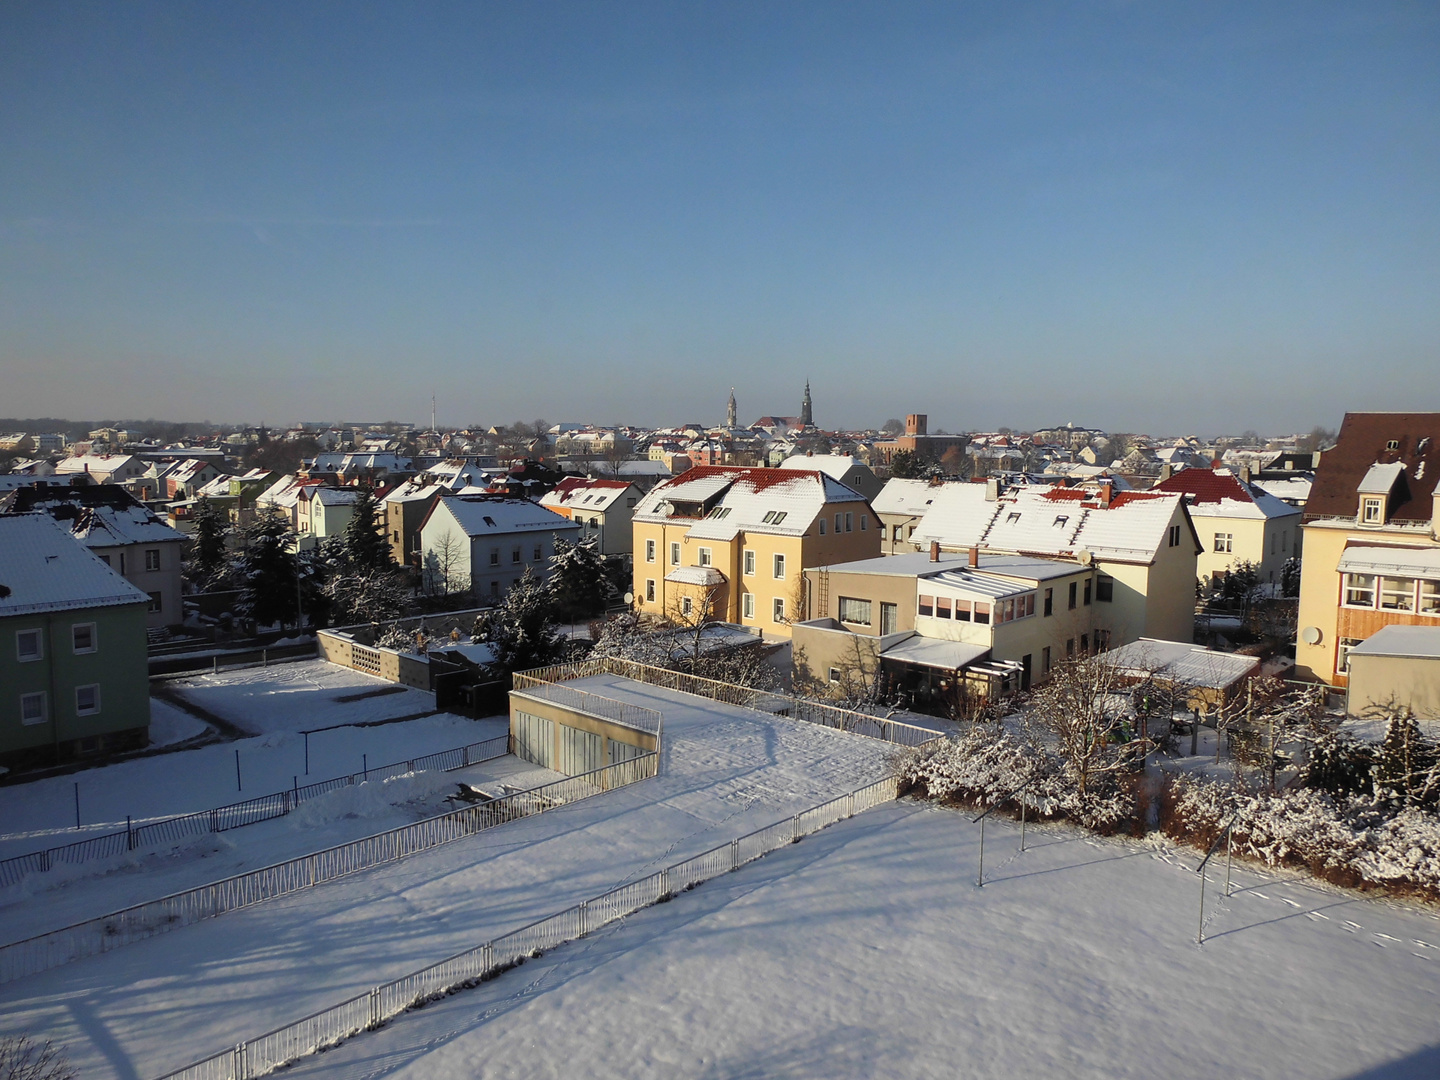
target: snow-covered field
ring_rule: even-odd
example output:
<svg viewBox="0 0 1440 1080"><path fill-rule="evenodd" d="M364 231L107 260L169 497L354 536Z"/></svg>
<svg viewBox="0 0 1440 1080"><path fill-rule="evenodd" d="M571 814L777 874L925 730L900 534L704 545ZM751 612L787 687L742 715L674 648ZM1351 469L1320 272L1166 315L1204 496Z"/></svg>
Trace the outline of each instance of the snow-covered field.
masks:
<svg viewBox="0 0 1440 1080"><path fill-rule="evenodd" d="M225 916L0 987L0 1034L27 1029L67 1044L84 1077L149 1077L325 1006L728 839L882 777L886 747L861 737L770 717L616 679L596 678L579 686L665 712L662 776L465 839L372 871ZM75 884L83 895L109 896L114 878ZM66 889L12 909L19 915L50 904Z"/></svg>
<svg viewBox="0 0 1440 1080"><path fill-rule="evenodd" d="M219 672L215 675L196 675L167 684L185 699L251 733L311 730L338 724L365 723L434 712L434 695L317 660Z"/></svg>
<svg viewBox="0 0 1440 1080"><path fill-rule="evenodd" d="M149 735L151 747L166 747L197 737L211 730L211 726L165 701L152 698Z"/></svg>
<svg viewBox="0 0 1440 1080"><path fill-rule="evenodd" d="M987 828L987 885L975 888L978 828L955 812L903 802L866 813L505 974L302 1062L285 1075L323 1080L468 1080L487 1077L907 1077L1430 1078L1440 1075L1440 919L1432 912L1375 902L1248 870L1237 872L1235 895L1223 898L1223 867L1207 892L1214 909L1203 948L1194 945L1198 877L1193 856L1138 842L1101 840L1062 826L1031 830L1029 851L1018 854L1013 823Z"/></svg>

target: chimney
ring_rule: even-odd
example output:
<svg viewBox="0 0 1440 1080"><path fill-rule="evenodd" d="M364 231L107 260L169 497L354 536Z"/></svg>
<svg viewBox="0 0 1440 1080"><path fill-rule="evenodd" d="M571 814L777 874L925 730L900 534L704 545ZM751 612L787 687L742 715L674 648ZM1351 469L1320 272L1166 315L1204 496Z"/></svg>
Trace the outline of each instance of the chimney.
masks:
<svg viewBox="0 0 1440 1080"><path fill-rule="evenodd" d="M1099 500L1101 509L1109 509L1111 505L1113 490L1113 484L1109 482L1102 482L1099 489Z"/></svg>
<svg viewBox="0 0 1440 1080"><path fill-rule="evenodd" d="M1250 464L1246 463L1241 466L1240 473L1240 478L1244 483L1248 484L1251 479L1252 473Z"/></svg>
<svg viewBox="0 0 1440 1080"><path fill-rule="evenodd" d="M1001 490L1001 482L999 478L989 478L985 481L986 487L985 501L990 502L994 502L998 500Z"/></svg>
<svg viewBox="0 0 1440 1080"><path fill-rule="evenodd" d="M979 547L973 544L968 550L968 565L972 568L978 568L979 564Z"/></svg>
<svg viewBox="0 0 1440 1080"><path fill-rule="evenodd" d="M930 544L930 553L929 555L930 561L938 563L940 558L940 546L938 540L932 540Z"/></svg>
<svg viewBox="0 0 1440 1080"><path fill-rule="evenodd" d="M1161 468L1158 482L1163 482L1171 478L1174 472L1173 467L1170 463L1166 463Z"/></svg>

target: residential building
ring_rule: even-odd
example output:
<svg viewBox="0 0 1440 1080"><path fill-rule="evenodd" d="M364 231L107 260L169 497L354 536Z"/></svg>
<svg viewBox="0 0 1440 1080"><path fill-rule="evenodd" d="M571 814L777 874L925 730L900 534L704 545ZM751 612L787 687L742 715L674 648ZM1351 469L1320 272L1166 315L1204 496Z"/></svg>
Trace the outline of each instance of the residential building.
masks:
<svg viewBox="0 0 1440 1080"><path fill-rule="evenodd" d="M382 501L387 539L390 543L392 557L399 566L419 568L421 560L421 539L420 528L435 501L449 490L444 484L428 483L423 476L403 482L386 493Z"/></svg>
<svg viewBox="0 0 1440 1080"><path fill-rule="evenodd" d="M634 514L633 592L638 611L673 621L697 619L731 622L788 638L791 624L805 618L804 566L853 561L879 554L880 523L863 496L820 471L730 467L697 467L656 487L641 501Z"/></svg>
<svg viewBox="0 0 1440 1080"><path fill-rule="evenodd" d="M180 462L164 472L159 478L164 486L164 496L171 500L193 497L200 488L221 474L217 464L211 461L191 458Z"/></svg>
<svg viewBox="0 0 1440 1080"><path fill-rule="evenodd" d="M316 547L324 539L342 535L352 518L361 494L359 488L335 488L320 484L301 486L297 492L295 505L296 533L295 546L298 551Z"/></svg>
<svg viewBox="0 0 1440 1080"><path fill-rule="evenodd" d="M890 478L871 504L883 526L882 553L886 555L918 552L922 546L914 538L916 529L935 500L937 489L943 488L947 483L938 477L932 480L897 478Z"/></svg>
<svg viewBox="0 0 1440 1080"><path fill-rule="evenodd" d="M883 483L866 464L847 454L816 454L808 452L787 458L781 464L781 468L821 471L870 500L874 500L883 487Z"/></svg>
<svg viewBox="0 0 1440 1080"><path fill-rule="evenodd" d="M78 756L146 745L150 720L146 630L147 596L74 539L49 514L33 512L0 516L0 764L10 768L61 761Z"/></svg>
<svg viewBox="0 0 1440 1080"><path fill-rule="evenodd" d="M548 576L557 537L575 543L579 537L578 524L529 500L492 495L449 494L435 500L420 527L421 568L427 590L437 593L473 592L478 599L499 600L528 570L544 581Z"/></svg>
<svg viewBox="0 0 1440 1080"><path fill-rule="evenodd" d="M61 476L86 475L93 483L119 483L144 476L149 467L148 463L134 455L122 454L88 454L64 459L56 465L56 474Z"/></svg>
<svg viewBox="0 0 1440 1080"><path fill-rule="evenodd" d="M1304 542L1296 660L1298 674L1343 687L1347 682L1347 653L1386 626L1440 626L1440 538L1435 487L1440 480L1440 413L1347 413L1342 423L1336 445L1323 453L1304 513Z"/></svg>
<svg viewBox="0 0 1440 1080"><path fill-rule="evenodd" d="M642 493L634 484L624 480L567 477L539 500L540 505L574 521L580 526L580 539L595 538L600 554L607 556L630 554L632 550L632 518Z"/></svg>
<svg viewBox="0 0 1440 1080"><path fill-rule="evenodd" d="M1183 494L1203 549L1197 559L1197 575L1214 586L1239 565L1247 562L1255 567L1261 583L1278 588L1286 561L1299 555L1301 510L1278 499L1230 468L1218 467L1181 470L1158 482L1152 490Z"/></svg>
<svg viewBox="0 0 1440 1080"><path fill-rule="evenodd" d="M1408 708L1419 717L1434 723L1440 720L1440 619L1433 625L1386 625L1347 651L1347 712L1351 715L1364 715L1369 712L1394 708Z"/></svg>

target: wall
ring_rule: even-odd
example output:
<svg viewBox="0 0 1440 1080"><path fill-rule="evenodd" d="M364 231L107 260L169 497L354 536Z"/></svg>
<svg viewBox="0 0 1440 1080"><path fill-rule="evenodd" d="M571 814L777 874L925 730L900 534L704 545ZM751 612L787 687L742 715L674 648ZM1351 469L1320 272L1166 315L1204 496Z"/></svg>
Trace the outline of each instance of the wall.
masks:
<svg viewBox="0 0 1440 1080"><path fill-rule="evenodd" d="M916 578L912 575L869 573L849 573L837 566L833 568L806 569L806 577L810 605L809 616L814 619L829 617L838 620L840 596L871 601L871 625L843 624L856 634L879 636L881 628L881 603L896 604L896 633L916 629ZM822 575L826 578L825 587L821 588Z"/></svg>
<svg viewBox="0 0 1440 1080"><path fill-rule="evenodd" d="M1352 715L1362 714L1371 706L1383 706L1393 701L1400 706L1408 706L1419 716L1440 720L1440 659L1356 655L1350 657L1347 712Z"/></svg>
<svg viewBox="0 0 1440 1080"><path fill-rule="evenodd" d="M146 622L149 629L183 624L182 580L183 542L177 539L163 542L89 548L98 556L105 560L115 571L120 572L123 554L124 577L147 594L157 592L161 593L161 611L147 613ZM159 551L160 569L152 571L145 570L145 551Z"/></svg>
<svg viewBox="0 0 1440 1080"><path fill-rule="evenodd" d="M539 697L533 697L516 690L510 693L510 715L512 739L515 733L518 713L522 712L554 721L554 741L552 761L558 764L561 759L562 728L567 727L602 736L605 750L605 765L611 764L609 741L623 743L646 752L654 752L659 747L656 735L643 732L563 706Z"/></svg>
<svg viewBox="0 0 1440 1080"><path fill-rule="evenodd" d="M1293 514L1275 518L1226 518L1191 514L1204 551L1197 558L1197 576L1210 580L1216 572L1229 571L1238 560L1256 563L1261 581L1278 585L1281 580L1281 569L1298 545L1301 515L1298 510ZM1214 552L1214 534L1229 532L1233 537L1231 553Z"/></svg>

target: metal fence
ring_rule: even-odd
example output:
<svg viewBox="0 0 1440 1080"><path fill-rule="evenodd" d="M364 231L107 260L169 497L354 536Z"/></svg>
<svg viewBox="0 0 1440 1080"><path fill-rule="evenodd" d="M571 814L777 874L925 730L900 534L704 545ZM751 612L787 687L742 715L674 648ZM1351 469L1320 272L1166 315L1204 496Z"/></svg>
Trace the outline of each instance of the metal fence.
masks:
<svg viewBox="0 0 1440 1080"><path fill-rule="evenodd" d="M130 907L0 948L0 984L229 912L327 882L463 838L502 824L657 775L659 755L650 753L597 770L428 818L422 821Z"/></svg>
<svg viewBox="0 0 1440 1080"><path fill-rule="evenodd" d="M590 660L535 669L514 675L515 687L550 684L602 675L614 675L739 707L783 716L909 747L919 746L944 736L939 731L793 696L740 686L615 657Z"/></svg>
<svg viewBox="0 0 1440 1080"><path fill-rule="evenodd" d="M504 735L400 762L396 762L198 812L140 824L123 830L0 860L0 888L16 884L28 874L47 872L58 864L78 864L95 859L111 857L156 845L178 842L197 835L226 831L287 815L304 802L334 790L369 780L384 780L420 770L453 771L508 754L508 735Z"/></svg>
<svg viewBox="0 0 1440 1080"><path fill-rule="evenodd" d="M420 970L375 987L348 1000L165 1075L159 1080L249 1080L340 1042L440 996L474 984L524 960L595 931L670 896L728 872L839 821L897 798L897 782L891 777L839 797L670 866Z"/></svg>
<svg viewBox="0 0 1440 1080"><path fill-rule="evenodd" d="M647 708L601 696L551 680L540 679L517 672L512 677L512 691L594 716L610 720L624 727L660 736L663 720L662 713Z"/></svg>

